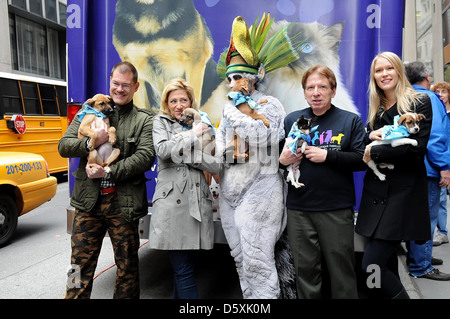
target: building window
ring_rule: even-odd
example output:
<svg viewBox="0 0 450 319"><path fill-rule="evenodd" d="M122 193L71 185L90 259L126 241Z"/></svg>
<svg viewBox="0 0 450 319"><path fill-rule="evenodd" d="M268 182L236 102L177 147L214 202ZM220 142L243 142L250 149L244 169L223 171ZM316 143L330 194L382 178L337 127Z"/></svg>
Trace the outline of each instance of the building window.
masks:
<svg viewBox="0 0 450 319"><path fill-rule="evenodd" d="M43 16L42 5L42 0L34 0L29 2L30 9L30 13L31 12L38 15L42 17Z"/></svg>
<svg viewBox="0 0 450 319"><path fill-rule="evenodd" d="M59 16L60 18L59 23L62 25L66 26L67 14L67 6L64 4L60 2L59 3Z"/></svg>
<svg viewBox="0 0 450 319"><path fill-rule="evenodd" d="M61 68L60 41L58 31L54 29L16 15L10 15L10 31L12 46L11 52L14 70L61 79L63 75Z"/></svg>
<svg viewBox="0 0 450 319"><path fill-rule="evenodd" d="M11 0L11 4L22 9L27 10L26 0Z"/></svg>
<svg viewBox="0 0 450 319"><path fill-rule="evenodd" d="M434 75L433 64L433 47L432 28L433 0L416 0L416 14L417 48L417 60L423 62L426 66L429 74L432 76Z"/></svg>
<svg viewBox="0 0 450 319"><path fill-rule="evenodd" d="M55 22L57 22L57 11L56 0L46 0L45 4L46 18Z"/></svg>
<svg viewBox="0 0 450 319"><path fill-rule="evenodd" d="M442 2L443 16L443 33L444 59L444 80L448 82L450 82L450 0L443 0Z"/></svg>

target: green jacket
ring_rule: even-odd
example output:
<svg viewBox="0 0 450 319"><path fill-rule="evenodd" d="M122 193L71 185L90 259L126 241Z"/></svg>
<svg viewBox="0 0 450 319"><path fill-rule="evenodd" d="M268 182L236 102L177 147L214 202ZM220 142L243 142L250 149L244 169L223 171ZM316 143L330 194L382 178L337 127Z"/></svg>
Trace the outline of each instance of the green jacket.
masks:
<svg viewBox="0 0 450 319"><path fill-rule="evenodd" d="M110 166L111 172L111 180L115 182L120 208L125 219L129 221L135 220L147 214L148 206L145 171L150 170L155 160L155 155L152 136L153 114L149 111L138 108L131 103L121 107L120 111L116 109L110 117L111 125L116 128L117 140L115 147L120 149L119 160ZM100 195L100 178L94 179L88 179L85 169L87 162L88 151L86 147L87 138L78 139L78 129L80 122L76 116L59 142L58 151L62 157L80 158L78 169L73 174L75 181L70 204L75 208L86 211L91 211Z"/></svg>

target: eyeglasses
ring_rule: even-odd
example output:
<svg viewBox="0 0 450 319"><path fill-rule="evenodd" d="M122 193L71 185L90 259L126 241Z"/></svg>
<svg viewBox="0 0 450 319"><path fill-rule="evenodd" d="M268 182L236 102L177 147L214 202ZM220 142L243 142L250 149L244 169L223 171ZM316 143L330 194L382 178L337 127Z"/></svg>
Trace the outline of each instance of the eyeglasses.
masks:
<svg viewBox="0 0 450 319"><path fill-rule="evenodd" d="M131 85L127 83L124 83L122 84L115 81L111 81L111 87L115 89L119 89L121 87L123 91L127 91L126 92L130 91L131 87Z"/></svg>

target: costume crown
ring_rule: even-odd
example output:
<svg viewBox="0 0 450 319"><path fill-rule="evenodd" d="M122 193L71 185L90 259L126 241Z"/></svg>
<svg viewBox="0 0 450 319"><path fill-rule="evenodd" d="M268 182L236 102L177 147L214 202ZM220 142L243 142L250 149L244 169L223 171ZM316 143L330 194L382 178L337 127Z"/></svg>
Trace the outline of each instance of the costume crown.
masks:
<svg viewBox="0 0 450 319"><path fill-rule="evenodd" d="M220 78L225 79L228 74L236 72L243 72L253 74L259 74L261 79L267 73L284 66L298 59L299 55L296 49L301 45L302 41L297 41L298 35L289 38L287 30L289 26L284 26L266 41L267 36L274 19L270 19L270 14L264 14L258 25L259 16L255 21L251 28L248 28L244 19L239 16L234 19L232 29L229 46L220 56L217 67L217 72Z"/></svg>

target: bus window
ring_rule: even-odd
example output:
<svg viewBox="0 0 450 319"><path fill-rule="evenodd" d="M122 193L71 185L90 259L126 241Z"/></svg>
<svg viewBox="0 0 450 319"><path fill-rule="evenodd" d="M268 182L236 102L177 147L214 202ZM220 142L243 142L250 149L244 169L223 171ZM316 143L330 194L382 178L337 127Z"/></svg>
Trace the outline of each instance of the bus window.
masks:
<svg viewBox="0 0 450 319"><path fill-rule="evenodd" d="M68 159L61 157L58 152L58 142L67 129L67 106L66 83L61 81L8 73L0 72L0 151L23 151L42 155L47 162L50 174L67 173L68 167ZM25 127L23 131L18 128Z"/></svg>
<svg viewBox="0 0 450 319"><path fill-rule="evenodd" d="M56 96L56 92L54 86L49 85L39 84L39 89L41 97L42 102L42 106L44 115L53 115L57 116L59 112L58 111L58 106Z"/></svg>
<svg viewBox="0 0 450 319"><path fill-rule="evenodd" d="M60 116L65 117L67 117L67 99L66 88L61 86L56 86L57 98L60 112Z"/></svg>
<svg viewBox="0 0 450 319"><path fill-rule="evenodd" d="M3 118L3 114L23 114L22 104L18 81L0 78L0 98L1 96L0 105L0 118Z"/></svg>
<svg viewBox="0 0 450 319"><path fill-rule="evenodd" d="M37 84L32 82L20 81L20 83L22 90L23 97L25 108L26 115L42 115L42 112L40 103L39 98L39 94L37 88Z"/></svg>

